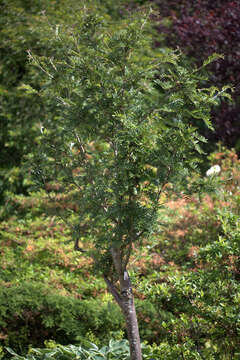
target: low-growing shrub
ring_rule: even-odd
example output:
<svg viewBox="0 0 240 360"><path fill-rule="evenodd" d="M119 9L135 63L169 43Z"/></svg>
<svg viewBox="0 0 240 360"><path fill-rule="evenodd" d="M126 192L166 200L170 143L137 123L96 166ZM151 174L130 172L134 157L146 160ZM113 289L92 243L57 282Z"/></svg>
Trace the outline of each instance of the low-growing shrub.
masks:
<svg viewBox="0 0 240 360"><path fill-rule="evenodd" d="M96 338L103 339L110 338L113 332L117 332L121 328L123 328L123 321L122 316L117 307L114 303L93 298L86 300L78 299L72 296L63 296L47 286L36 283L24 282L18 285L3 286L0 293L0 329L2 343L22 352L26 351L29 344L33 346L41 346L46 339L53 339L59 343L63 344L83 342L89 337L91 338L91 332Z"/></svg>

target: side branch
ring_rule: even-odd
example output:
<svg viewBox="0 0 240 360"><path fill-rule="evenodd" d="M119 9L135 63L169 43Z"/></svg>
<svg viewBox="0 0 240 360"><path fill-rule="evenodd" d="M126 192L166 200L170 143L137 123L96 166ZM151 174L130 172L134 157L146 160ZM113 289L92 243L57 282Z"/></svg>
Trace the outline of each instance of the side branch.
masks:
<svg viewBox="0 0 240 360"><path fill-rule="evenodd" d="M117 289L109 279L104 275L103 276L107 286L108 290L112 295L122 310L123 310L123 306L121 297Z"/></svg>
<svg viewBox="0 0 240 360"><path fill-rule="evenodd" d="M80 247L79 246L79 239L78 237L75 241L74 246L74 250L77 251L81 251L79 252L84 253L88 252Z"/></svg>

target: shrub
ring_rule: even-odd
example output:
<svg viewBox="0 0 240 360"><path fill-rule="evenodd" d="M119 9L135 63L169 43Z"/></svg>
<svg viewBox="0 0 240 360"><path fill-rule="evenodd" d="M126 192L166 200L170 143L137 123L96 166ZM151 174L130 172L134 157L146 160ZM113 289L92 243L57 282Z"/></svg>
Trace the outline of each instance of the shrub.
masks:
<svg viewBox="0 0 240 360"><path fill-rule="evenodd" d="M123 323L123 319L116 305L100 299L93 299L83 300L75 298L72 296L63 296L47 286L41 285L38 283L24 282L14 286L3 286L0 295L0 330L2 335L6 336L2 338L3 344L7 345L24 353L29 343L33 346L43 345L44 341L52 338L59 343L63 344L80 342L84 342L93 333L95 338L102 339L110 338L111 334L118 331Z"/></svg>
<svg viewBox="0 0 240 360"><path fill-rule="evenodd" d="M212 147L211 142L221 141L229 147L235 146L238 152L240 148L239 113L240 105L239 101L240 89L240 76L238 71L240 64L239 52L240 34L240 6L239 1L230 1L220 0L212 2L211 0L187 0L179 1L173 0L160 2L153 0L152 3L156 4L160 13L161 21L155 24L159 32L159 38L156 37L156 46L162 46L162 37L165 36L165 43L173 48L180 47L187 56L192 59L194 63L199 63L207 56L213 53L217 53L224 54L224 59L220 59L215 63L210 65L210 83L219 86L228 83L234 85L233 103L222 101L220 107L213 110L213 124L216 131L212 133L203 128L203 124L200 125L203 132L210 140L210 150Z"/></svg>

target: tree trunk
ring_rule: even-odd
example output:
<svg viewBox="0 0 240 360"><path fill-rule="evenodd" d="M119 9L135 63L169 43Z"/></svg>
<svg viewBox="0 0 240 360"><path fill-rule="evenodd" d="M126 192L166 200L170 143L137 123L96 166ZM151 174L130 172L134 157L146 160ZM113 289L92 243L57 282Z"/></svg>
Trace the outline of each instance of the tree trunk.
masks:
<svg viewBox="0 0 240 360"><path fill-rule="evenodd" d="M123 305L124 311L123 311L125 318L127 329L129 344L130 348L131 360L142 360L142 355L141 351L140 338L139 334L138 323L136 313L133 296L131 293L129 297L129 295L124 299L123 300Z"/></svg>
<svg viewBox="0 0 240 360"><path fill-rule="evenodd" d="M107 285L109 291L113 296L120 307L122 311L125 318L127 330L130 349L130 354L131 360L142 360L141 346L139 333L138 324L134 302L134 296L133 298L131 283L127 271L124 271L124 273L120 280L120 293L113 283L104 276L105 281Z"/></svg>

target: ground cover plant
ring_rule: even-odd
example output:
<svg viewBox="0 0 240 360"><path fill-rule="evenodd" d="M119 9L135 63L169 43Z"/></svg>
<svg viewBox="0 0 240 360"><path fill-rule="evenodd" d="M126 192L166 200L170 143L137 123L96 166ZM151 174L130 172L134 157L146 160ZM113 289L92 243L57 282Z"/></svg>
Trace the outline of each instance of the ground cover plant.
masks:
<svg viewBox="0 0 240 360"><path fill-rule="evenodd" d="M64 346L58 345L52 342L47 345L50 347L43 349L30 349L29 354L25 356L20 356L10 349L7 350L13 355L12 360L46 360L50 359L59 360L69 360L73 359L86 360L130 360L129 345L127 340L114 341L110 340L109 344L102 347L98 347L93 343L89 343L87 347L68 345L70 346ZM173 359L172 355L165 346L156 346L142 345L143 359L147 360L158 359Z"/></svg>
<svg viewBox="0 0 240 360"><path fill-rule="evenodd" d="M73 359L86 360L96 360L107 359L116 360L120 358L123 360L129 360L129 347L127 341L110 341L108 345L101 348L99 348L94 344L90 344L89 348L84 348L80 346L72 346L74 345L66 346L61 346L53 345L52 348L46 349L32 349L29 355L25 357L20 356L15 353L9 349L10 352L14 355L13 360L36 360L50 359L67 360Z"/></svg>

